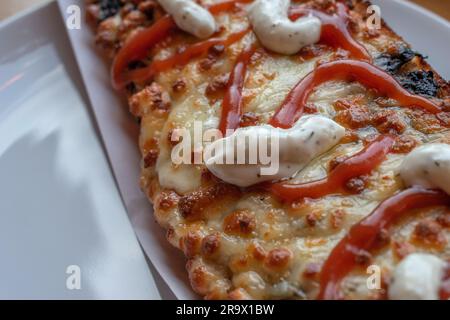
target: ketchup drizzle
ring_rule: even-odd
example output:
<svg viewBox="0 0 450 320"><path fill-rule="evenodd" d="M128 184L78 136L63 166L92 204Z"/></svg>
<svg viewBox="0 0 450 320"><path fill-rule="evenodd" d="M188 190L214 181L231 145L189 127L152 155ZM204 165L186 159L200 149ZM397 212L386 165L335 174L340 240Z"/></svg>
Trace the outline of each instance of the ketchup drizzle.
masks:
<svg viewBox="0 0 450 320"><path fill-rule="evenodd" d="M419 107L431 113L438 113L442 110L436 105L425 98L410 93L405 89L391 76L385 72L367 62L352 60L340 60L320 65L314 70L301 80L297 84L292 90L269 122L273 127L289 128L301 117L305 105L310 95L316 87L328 81L335 80L356 80L367 87L376 89L381 94L383 94L398 101L401 106L412 108Z"/></svg>
<svg viewBox="0 0 450 320"><path fill-rule="evenodd" d="M125 82L138 81L144 81L151 78L158 73L171 69L177 66L183 66L189 63L193 58L198 57L204 54L212 47L216 45L222 45L227 47L243 38L250 30L246 29L229 35L227 39L214 38L208 39L204 41L198 42L188 47L183 51L171 56L166 59L153 61L149 66L128 72L125 76Z"/></svg>
<svg viewBox="0 0 450 320"><path fill-rule="evenodd" d="M338 48L339 47L349 52L352 58L359 60L371 61L372 59L365 47L363 46L352 37L348 28L348 19L349 19L346 6L341 3L336 3L337 12L333 15L329 15L323 12L317 10L300 7L291 8L289 15L290 20L295 20L302 16L308 15L310 14L320 19L322 23L321 37L320 42L327 44L334 48Z"/></svg>
<svg viewBox="0 0 450 320"><path fill-rule="evenodd" d="M441 191L433 190L429 190L419 187L414 187L401 192L388 199L383 202L368 216L352 227L345 237L341 240L333 250L324 264L321 272L320 285L320 291L317 299L324 300L339 299L343 298L340 289L340 284L343 278L357 266L357 254L364 251L369 251L375 246L379 233L383 230L388 228L399 218L407 214L410 210L436 206L450 206L450 196Z"/></svg>
<svg viewBox="0 0 450 320"><path fill-rule="evenodd" d="M349 180L369 173L377 167L383 161L393 145L394 139L389 136L380 136L361 151L338 165L330 173L326 178L317 181L301 184L290 184L283 182L270 185L270 191L280 199L291 202L304 198L311 198L316 199L334 193L346 193L345 185Z"/></svg>
<svg viewBox="0 0 450 320"><path fill-rule="evenodd" d="M227 85L227 89L222 104L222 109L221 120L219 125L219 129L225 137L227 129L236 130L240 124L242 105L242 92L247 71L247 67L256 49L254 45L251 48L244 51L240 54L231 73Z"/></svg>
<svg viewBox="0 0 450 320"><path fill-rule="evenodd" d="M124 73L130 62L144 58L147 54L149 50L166 38L173 31L177 29L175 22L170 15L166 15L157 21L151 26L139 32L126 42L116 55L111 68L111 76L113 87L117 90L121 89L128 83L134 80L132 77L134 75L141 80L147 75L151 77L153 74L148 66L145 70L136 70L125 76ZM237 5L241 3L243 4L251 2L251 0L229 0L212 5L207 8L212 14L217 14L234 9ZM205 45L206 50L209 48Z"/></svg>
<svg viewBox="0 0 450 320"><path fill-rule="evenodd" d="M128 83L126 79L124 79L123 72L128 66L130 62L144 58L149 50L154 46L166 38L172 31L176 29L176 25L171 16L167 15L157 21L150 27L139 32L130 39L127 42L118 52L113 62L111 70L111 76L113 87L117 90L122 88Z"/></svg>
<svg viewBox="0 0 450 320"><path fill-rule="evenodd" d="M253 2L253 0L226 0L228 1L223 1L209 6L207 7L211 14L218 14L222 12L229 11L233 10L235 8L240 4L247 4Z"/></svg>

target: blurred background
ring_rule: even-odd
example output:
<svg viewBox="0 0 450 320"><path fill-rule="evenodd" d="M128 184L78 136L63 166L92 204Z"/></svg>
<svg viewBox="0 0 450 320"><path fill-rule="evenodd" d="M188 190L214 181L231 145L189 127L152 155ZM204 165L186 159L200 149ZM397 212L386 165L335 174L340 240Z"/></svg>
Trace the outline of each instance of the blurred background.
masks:
<svg viewBox="0 0 450 320"><path fill-rule="evenodd" d="M50 0L0 0L0 20L1 20L29 7L49 1ZM429 9L430 10L444 17L448 20L450 20L450 0L409 0ZM387 1L391 0L384 0Z"/></svg>

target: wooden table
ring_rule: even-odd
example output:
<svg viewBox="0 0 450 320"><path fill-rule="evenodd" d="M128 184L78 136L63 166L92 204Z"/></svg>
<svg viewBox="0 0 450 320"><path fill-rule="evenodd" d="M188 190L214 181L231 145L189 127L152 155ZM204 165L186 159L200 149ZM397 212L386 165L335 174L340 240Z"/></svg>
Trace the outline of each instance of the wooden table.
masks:
<svg viewBox="0 0 450 320"><path fill-rule="evenodd" d="M0 0L0 20L1 20L18 12L33 5L45 2L49 0ZM432 11L436 12L450 21L450 0L410 0L423 6L427 8ZM386 1L391 1L389 0L383 0Z"/></svg>
<svg viewBox="0 0 450 320"><path fill-rule="evenodd" d="M36 5L44 3L48 1L49 0L0 0L0 20L2 20L17 13L34 5Z"/></svg>
<svg viewBox="0 0 450 320"><path fill-rule="evenodd" d="M442 16L448 20L450 21L450 0L411 0L411 1L416 3Z"/></svg>

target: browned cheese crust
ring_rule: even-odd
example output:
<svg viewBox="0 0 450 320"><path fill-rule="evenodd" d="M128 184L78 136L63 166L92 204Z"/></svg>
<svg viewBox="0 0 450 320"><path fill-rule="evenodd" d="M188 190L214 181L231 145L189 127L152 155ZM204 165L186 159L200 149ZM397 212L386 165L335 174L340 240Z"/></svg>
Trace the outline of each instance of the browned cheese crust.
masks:
<svg viewBox="0 0 450 320"><path fill-rule="evenodd" d="M156 220L166 230L168 242L183 251L187 259L187 269L192 287L199 295L208 299L314 299L318 291L318 277L323 263L333 248L352 226L366 216L382 201L404 187L395 170L406 154L418 145L433 141L450 142L450 86L427 63L422 55L414 51L383 22L382 30L369 30L366 24L368 1L347 0L351 16L350 27L353 37L366 47L377 65L394 75L403 86L411 92L423 95L442 106L443 112L436 115L398 107L396 102L385 98L355 82L332 81L318 88L309 101L307 112L326 114L345 127L348 133L338 146L313 161L296 179L308 182L326 176L329 168L362 149L363 143L378 133L389 133L397 136L394 150L381 165L369 175L352 180L347 187L357 193L352 195L331 195L316 200L282 203L268 193L260 191L245 191L217 179L202 165L172 165L169 155L174 145L169 139L174 129L192 126L194 120L201 120L206 127L217 127L224 90L234 61L244 45L257 40L252 33L228 48L216 48L203 57L194 59L184 67L163 72L147 83L135 83L127 87L130 111L140 121L141 131L139 145L142 156L142 174L140 184L143 191L153 203ZM366 265L379 264L383 271L383 280L387 285L394 266L407 254L413 252L431 252L445 259L450 258L448 208L428 208L410 214L381 238L384 244L379 250L361 258L361 267L354 270L343 282L343 291L347 299L378 299L385 296L385 289L369 291L366 286ZM347 52L317 44L306 47L293 56L276 55L260 47L250 64L243 93L244 99L242 125L265 124L294 85L317 65L334 60L347 58ZM112 59L117 51L135 31L148 26L165 13L154 0L112 1L90 1L87 8L89 19L96 29L96 42L107 58ZM179 30L149 53L149 60L164 57L198 40ZM221 28L220 37L248 26L247 17L239 9L215 17ZM303 1L308 6L327 11L333 6L334 0Z"/></svg>

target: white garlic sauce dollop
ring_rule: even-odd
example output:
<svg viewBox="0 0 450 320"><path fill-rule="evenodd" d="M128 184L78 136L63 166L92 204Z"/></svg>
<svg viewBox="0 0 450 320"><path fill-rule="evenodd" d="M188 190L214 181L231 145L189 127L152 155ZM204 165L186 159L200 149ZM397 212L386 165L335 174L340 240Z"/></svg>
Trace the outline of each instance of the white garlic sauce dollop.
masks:
<svg viewBox="0 0 450 320"><path fill-rule="evenodd" d="M207 167L214 175L226 182L242 187L247 187L261 182L277 180L284 178L289 178L293 176L315 158L329 150L337 144L345 134L345 129L329 118L319 115L303 116L291 129L275 128L269 125L254 126L237 129L234 133L225 138L219 139L206 146L204 152L204 160ZM262 160L260 150L270 150L261 154L269 156L269 161ZM252 151L254 155L252 162L250 155ZM245 155L239 159L238 154Z"/></svg>
<svg viewBox="0 0 450 320"><path fill-rule="evenodd" d="M158 0L158 1L165 11L171 15L179 28L197 37L202 39L210 37L216 30L216 24L213 15L207 10L192 0Z"/></svg>
<svg viewBox="0 0 450 320"><path fill-rule="evenodd" d="M256 0L250 7L248 16L254 31L263 46L277 53L288 55L295 54L303 47L312 44L316 43L320 40L322 22L316 17L312 16L302 17L295 21L291 21L288 17L288 11L291 0Z"/></svg>
<svg viewBox="0 0 450 320"><path fill-rule="evenodd" d="M439 297L439 291L442 281L443 274L446 263L441 259L431 254L419 253L413 253L404 258L396 267L393 274L393 280L388 289L388 297L392 300L437 300Z"/></svg>
<svg viewBox="0 0 450 320"><path fill-rule="evenodd" d="M418 147L406 156L400 167L400 174L404 182L408 186L413 186L417 185L432 189L437 188L441 189L450 195L450 145L439 143L431 143Z"/></svg>

